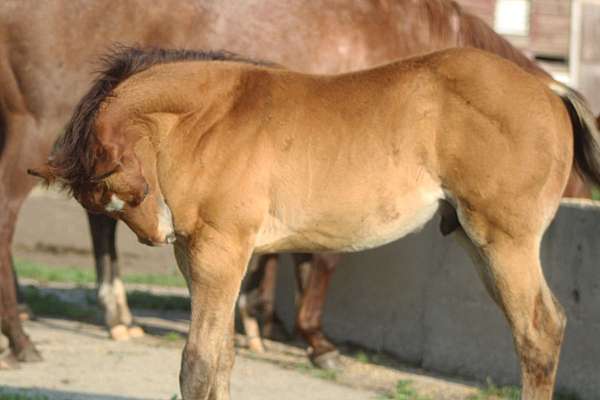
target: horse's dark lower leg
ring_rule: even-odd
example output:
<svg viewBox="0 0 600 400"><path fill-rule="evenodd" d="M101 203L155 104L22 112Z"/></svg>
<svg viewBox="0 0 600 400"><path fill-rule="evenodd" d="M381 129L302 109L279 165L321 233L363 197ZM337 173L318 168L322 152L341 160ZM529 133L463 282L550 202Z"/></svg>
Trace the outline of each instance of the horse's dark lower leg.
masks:
<svg viewBox="0 0 600 400"><path fill-rule="evenodd" d="M309 351L311 361L322 368L338 368L336 347L326 338L322 331L321 324L321 319L327 291L331 278L336 266L339 262L340 256L336 254L315 254L312 260L312 264L307 277L299 306L296 322L298 331L310 346Z"/></svg>
<svg viewBox="0 0 600 400"><path fill-rule="evenodd" d="M17 295L13 270L11 248L14 229L16 221L16 211L6 207L3 215L0 220L0 324L2 332L8 339L11 350L14 355L19 361L30 362L41 360L41 356L29 338L24 332L18 312Z"/></svg>
<svg viewBox="0 0 600 400"><path fill-rule="evenodd" d="M24 304L25 302L25 298L20 285L18 279L16 272L14 261L14 258L11 257L11 268L13 273L14 283L16 294L18 304Z"/></svg>
<svg viewBox="0 0 600 400"><path fill-rule="evenodd" d="M241 291L238 302L238 306L244 329L246 335L248 340L248 345L251 350L258 352L264 351L257 317L260 313L263 319L263 333L265 337L270 337L273 330L274 318L274 298L276 279L278 260L278 254L268 254L260 256L255 267L249 270Z"/></svg>
<svg viewBox="0 0 600 400"><path fill-rule="evenodd" d="M130 335L137 336L144 333L138 328L128 328L132 323L132 317L127 302L125 289L121 280L116 247L116 220L100 214L92 214L88 213L88 217L94 250L96 277L98 289L98 299L105 312L105 322L110 331L112 338L118 340L128 339Z"/></svg>
<svg viewBox="0 0 600 400"><path fill-rule="evenodd" d="M273 336L275 321L275 292L277 277L278 259L276 255L275 257L269 257L264 267L264 275L259 287L259 295L263 318L263 336L267 338L272 338Z"/></svg>

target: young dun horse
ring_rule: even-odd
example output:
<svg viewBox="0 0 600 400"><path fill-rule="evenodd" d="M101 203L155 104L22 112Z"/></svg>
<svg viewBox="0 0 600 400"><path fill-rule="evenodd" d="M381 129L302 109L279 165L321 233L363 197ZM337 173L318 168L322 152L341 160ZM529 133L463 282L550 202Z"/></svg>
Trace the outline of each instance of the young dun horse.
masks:
<svg viewBox="0 0 600 400"><path fill-rule="evenodd" d="M364 0L356 1L322 0L306 1L302 0L243 2L236 0L179 0L176 8L167 0L154 1L150 7L146 0L120 0L117 7L109 0L75 2L71 0L35 1L0 1L0 111L0 228L0 327L9 338L13 354L21 361L32 361L40 358L33 344L24 333L19 320L11 266L11 242L20 207L35 183L25 172L28 165L41 163L46 157L57 135L63 130L67 117L87 88L96 66L90 62L114 42L168 47L211 48L227 48L255 58L272 60L294 69L315 73L338 73L367 68L404 57L449 47L470 46L492 51L545 78L550 77L478 18L466 12L452 0ZM99 287L99 302L105 310L106 322L114 338L125 338L132 332L131 319L120 277L115 240L115 221L101 214L89 215ZM336 348L320 332L320 317L328 283L339 255L322 254L315 257L299 307L297 327L312 349L311 358L320 365L331 364L330 352ZM0 360L0 368L13 365L10 356ZM270 256L269 266L272 270L276 257ZM572 174L573 182L581 182L576 174ZM262 303L272 308L272 300ZM568 195L582 195L571 191Z"/></svg>
<svg viewBox="0 0 600 400"><path fill-rule="evenodd" d="M156 50L131 50L116 54L106 71L79 104L60 143L46 165L29 172L68 188L85 208L124 220L143 243L154 245L174 243L177 262L188 283L192 305L190 333L183 353L180 381L184 399L228 399L229 376L233 363L232 328L234 306L249 257L254 252L305 251L354 251L375 247L402 237L425 224L443 204L443 231L458 230L472 245L484 283L510 324L521 365L524 399L551 399L566 319L544 279L539 257L540 239L556 212L574 160L586 177L600 184L600 144L593 117L577 94L555 83L551 90L538 79L499 57L475 49L453 49L386 65L366 71L333 76L308 75L259 65L222 54Z"/></svg>

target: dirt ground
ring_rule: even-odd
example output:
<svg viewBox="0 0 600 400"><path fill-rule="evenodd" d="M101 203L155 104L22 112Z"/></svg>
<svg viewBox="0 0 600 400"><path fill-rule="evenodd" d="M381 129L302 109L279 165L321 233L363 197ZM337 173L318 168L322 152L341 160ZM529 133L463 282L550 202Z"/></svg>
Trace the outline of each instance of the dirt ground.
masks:
<svg viewBox="0 0 600 400"><path fill-rule="evenodd" d="M1 372L0 379L5 389L28 389L33 392L44 395L51 399L95 400L122 399L170 399L179 393L177 375L179 368L181 350L178 346L163 344L150 338L132 342L115 342L107 340L104 330L97 326L64 320L42 319L27 324L28 332L38 339L39 347L45 358L44 362L27 365L19 370ZM372 399L376 395L372 392L350 388L246 357L240 356L236 361L232 381L232 395L234 399L262 400L295 399Z"/></svg>
<svg viewBox="0 0 600 400"><path fill-rule="evenodd" d="M183 339L168 340L152 334L138 340L121 343L109 341L102 326L64 320L43 318L26 324L27 331L34 338L45 358L43 363L27 365L20 370L0 373L0 388L15 390L27 389L42 393L52 399L170 399L178 393L177 376ZM344 371L335 375L323 374L309 366L302 346L267 342L268 352L262 355L253 354L243 348L243 339L240 335L237 361L232 382L232 398L238 399L374 399L393 389L398 381L406 381L420 393L430 399L466 399L477 390L474 384L436 376L397 364L379 367L344 356ZM17 259L58 266L79 266L91 269L93 264L86 218L80 206L56 193L36 190L25 204L20 217L15 237L14 252ZM177 270L170 248L151 248L138 244L136 237L121 223L118 232L118 244L124 273L173 273ZM186 316L171 312L161 313L134 310L136 320L150 331L177 332L185 336L188 322ZM30 282L45 291L59 290L69 293L68 297L75 300L85 298L81 291L92 292L92 288L85 288ZM423 397L405 397L415 400ZM184 289L167 289L178 292Z"/></svg>

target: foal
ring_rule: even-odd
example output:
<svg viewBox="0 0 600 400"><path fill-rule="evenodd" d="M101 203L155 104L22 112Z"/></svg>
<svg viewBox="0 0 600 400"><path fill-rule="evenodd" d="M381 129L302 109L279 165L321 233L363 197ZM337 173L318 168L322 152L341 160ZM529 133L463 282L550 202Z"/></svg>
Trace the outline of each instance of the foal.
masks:
<svg viewBox="0 0 600 400"><path fill-rule="evenodd" d="M48 164L32 172L48 182L56 181L67 187L85 208L124 220L143 243L154 245L175 242L175 256L188 283L192 304L190 333L183 353L180 381L184 399L226 399L233 360L232 334L233 308L251 252L308 251L355 251L383 245L423 226L444 203L443 227L446 232L457 230L468 242L477 258L484 283L510 324L521 365L524 399L551 399L566 319L543 277L539 256L540 239L556 212L574 160L587 178L600 183L600 145L592 115L577 94L556 83L547 88L538 79L496 56L473 49L453 49L354 73L335 76L308 75L256 65L231 57L205 53L155 50L126 52L115 55L112 63L81 102Z"/></svg>

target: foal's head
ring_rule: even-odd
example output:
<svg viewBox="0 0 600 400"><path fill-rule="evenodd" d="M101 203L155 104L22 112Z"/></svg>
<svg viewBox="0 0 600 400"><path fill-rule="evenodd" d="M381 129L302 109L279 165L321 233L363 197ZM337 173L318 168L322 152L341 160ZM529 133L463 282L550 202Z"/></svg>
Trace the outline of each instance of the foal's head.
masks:
<svg viewBox="0 0 600 400"><path fill-rule="evenodd" d="M150 50L124 49L112 55L107 61L108 66L80 102L66 128L65 134L59 139L49 159L43 166L27 171L31 174L42 178L46 184L56 183L67 190L90 212L102 213L124 221L136 234L140 242L151 245L172 243L175 239L171 212L166 203L158 183L156 172L156 152L143 129L137 127L126 110L119 109L114 93L118 84L134 74L146 69L173 54L163 50Z"/></svg>
<svg viewBox="0 0 600 400"><path fill-rule="evenodd" d="M122 220L135 232L141 242L152 245L174 242L175 238L171 212L165 201L158 182L156 158L158 149L152 144L148 128L144 123L144 112L138 107L148 95L142 90L131 97L142 100L132 105L119 98L123 94L117 86L132 76L157 64L181 61L231 61L274 66L273 64L244 59L236 54L221 51L210 52L179 50L121 48L106 58L106 67L89 91L79 103L63 135L46 164L29 172L44 179L46 183L56 182L71 192L78 201L89 211L103 213Z"/></svg>
<svg viewBox="0 0 600 400"><path fill-rule="evenodd" d="M90 212L103 213L115 218L123 220L136 234L140 242L150 245L171 244L175 239L172 217L159 186L155 171L156 161L154 149L149 140L135 131L123 132L132 126L122 125L115 121L104 111L100 111L96 117L86 138L80 137L76 140L70 137L77 122L72 121L65 137L61 140L47 163L43 167L28 171L42 178L47 184L55 182L70 191L77 200Z"/></svg>

